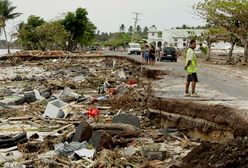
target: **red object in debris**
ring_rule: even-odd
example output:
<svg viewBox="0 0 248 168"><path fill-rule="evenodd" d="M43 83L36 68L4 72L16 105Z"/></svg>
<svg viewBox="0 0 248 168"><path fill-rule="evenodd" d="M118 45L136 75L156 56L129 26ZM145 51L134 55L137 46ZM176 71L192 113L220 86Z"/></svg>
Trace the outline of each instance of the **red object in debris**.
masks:
<svg viewBox="0 0 248 168"><path fill-rule="evenodd" d="M91 108L87 111L87 115L90 117L95 117L99 116L100 111L96 108Z"/></svg>
<svg viewBox="0 0 248 168"><path fill-rule="evenodd" d="M129 79L131 80L128 80L128 85L133 85L137 84L137 81L133 79Z"/></svg>

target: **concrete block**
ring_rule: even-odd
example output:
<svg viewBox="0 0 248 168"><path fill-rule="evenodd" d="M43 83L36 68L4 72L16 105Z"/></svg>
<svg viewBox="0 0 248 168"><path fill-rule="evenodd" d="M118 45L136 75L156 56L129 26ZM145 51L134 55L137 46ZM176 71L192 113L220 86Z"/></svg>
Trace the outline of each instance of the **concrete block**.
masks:
<svg viewBox="0 0 248 168"><path fill-rule="evenodd" d="M120 114L118 115L113 117L112 122L114 123L118 123L129 124L134 126L138 128L139 128L140 124L139 118L131 114Z"/></svg>
<svg viewBox="0 0 248 168"><path fill-rule="evenodd" d="M49 102L43 115L43 117L58 118L66 118L66 117L68 114L71 108L68 104L58 99L54 100L50 102Z"/></svg>

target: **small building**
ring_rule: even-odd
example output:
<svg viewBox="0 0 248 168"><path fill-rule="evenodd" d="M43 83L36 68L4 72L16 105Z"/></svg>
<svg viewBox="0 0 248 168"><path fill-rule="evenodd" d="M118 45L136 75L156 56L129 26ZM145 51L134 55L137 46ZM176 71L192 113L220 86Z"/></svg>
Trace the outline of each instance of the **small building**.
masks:
<svg viewBox="0 0 248 168"><path fill-rule="evenodd" d="M157 47L161 47L165 44L162 42L164 42L163 37L163 32L160 31L155 28L157 27L151 27L148 32L148 37L147 41L150 45L152 43Z"/></svg>
<svg viewBox="0 0 248 168"><path fill-rule="evenodd" d="M149 29L148 33L148 37L147 42L149 43L153 43L157 46L155 47L170 46L171 46L181 49L187 48L189 42L191 38L196 36L200 36L204 30L202 29L165 29L162 31L157 30L155 27L153 27ZM201 45L199 42L198 47Z"/></svg>

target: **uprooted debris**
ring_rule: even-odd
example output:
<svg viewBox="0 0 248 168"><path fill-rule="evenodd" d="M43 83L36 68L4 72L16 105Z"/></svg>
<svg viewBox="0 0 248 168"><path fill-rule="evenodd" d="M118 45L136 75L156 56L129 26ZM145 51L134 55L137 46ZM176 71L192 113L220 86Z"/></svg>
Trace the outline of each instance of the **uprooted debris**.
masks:
<svg viewBox="0 0 248 168"><path fill-rule="evenodd" d="M88 168L95 167L105 168L112 167L136 167L144 168L159 167L168 167L174 165L180 165L182 158L186 156L193 148L199 144L186 137L180 130L169 128L160 130L155 126L159 123L154 123L150 120L148 111L147 102L151 92L149 79L143 78L141 68L123 60L103 58L99 57L88 59L71 59L70 57L62 58L55 57L52 59L44 59L38 62L32 60L19 62L15 60L10 59L6 61L6 65L0 68L4 73L0 75L1 91L0 99L1 111L0 115L1 119L0 131L2 135L17 134L25 129L26 135L25 140L18 141L15 137L9 137L13 143L11 146L4 146L13 148L0 149L0 154L3 155L0 160L8 166L17 161L21 166L36 167L84 167ZM31 53L40 57L43 53ZM11 66L11 61L14 61L16 66ZM153 73L148 71L150 78ZM23 54L18 57L25 57Z"/></svg>

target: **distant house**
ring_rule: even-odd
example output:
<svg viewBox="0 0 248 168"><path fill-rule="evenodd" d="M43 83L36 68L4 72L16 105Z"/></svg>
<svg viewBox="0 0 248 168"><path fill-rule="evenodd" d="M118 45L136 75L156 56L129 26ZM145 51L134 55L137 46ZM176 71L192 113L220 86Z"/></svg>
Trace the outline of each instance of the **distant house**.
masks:
<svg viewBox="0 0 248 168"><path fill-rule="evenodd" d="M201 35L204 30L202 29L165 29L162 31L160 31L158 30L154 27L153 27L149 29L148 33L148 37L147 42L149 43L153 43L157 46L155 47L170 46L171 46L181 49L187 48L189 41L192 37L199 36ZM198 43L198 47L199 46L202 44ZM162 35L158 33L161 32L162 32Z"/></svg>
<svg viewBox="0 0 248 168"><path fill-rule="evenodd" d="M156 46L156 48L167 46L172 46L178 49L184 49L188 47L189 46L189 42L192 38L197 36L199 37L203 33L204 29L165 29L161 31L157 30L156 27L151 27L148 32L148 39L145 41L150 44L152 44L151 43ZM217 52L228 52L231 46L232 45L228 42L220 41L221 42L213 43L211 46L211 50ZM203 42L197 41L197 45L196 50L200 51L199 50L200 46L207 46L205 41ZM233 53L241 53L243 49L242 47L235 46Z"/></svg>

